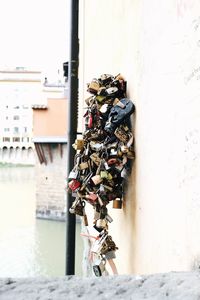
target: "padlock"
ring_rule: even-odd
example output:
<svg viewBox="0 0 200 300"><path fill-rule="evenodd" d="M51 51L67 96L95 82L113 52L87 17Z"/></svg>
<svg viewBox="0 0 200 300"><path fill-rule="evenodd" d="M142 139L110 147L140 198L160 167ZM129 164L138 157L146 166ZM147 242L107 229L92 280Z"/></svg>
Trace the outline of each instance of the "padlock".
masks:
<svg viewBox="0 0 200 300"><path fill-rule="evenodd" d="M89 85L88 86L88 92L92 93L93 94L97 94L97 93L100 88L100 84L98 80L97 79L93 79Z"/></svg>
<svg viewBox="0 0 200 300"><path fill-rule="evenodd" d="M96 201L98 197L97 196L95 193L91 192L89 194L85 196L86 199L91 201L92 203Z"/></svg>
<svg viewBox="0 0 200 300"><path fill-rule="evenodd" d="M108 111L108 104L103 104L100 109L100 111L103 115L104 114Z"/></svg>
<svg viewBox="0 0 200 300"><path fill-rule="evenodd" d="M103 143L96 143L98 142L91 141L90 144L90 148L95 151L99 151L103 149Z"/></svg>
<svg viewBox="0 0 200 300"><path fill-rule="evenodd" d="M79 174L79 171L76 164L74 167L70 172L68 176L68 180L77 179Z"/></svg>
<svg viewBox="0 0 200 300"><path fill-rule="evenodd" d="M107 96L111 97L115 97L116 96L118 92L118 88L116 87L110 87L106 89L106 92Z"/></svg>
<svg viewBox="0 0 200 300"><path fill-rule="evenodd" d="M123 153L128 153L129 149L126 145L122 145L120 149L122 152Z"/></svg>
<svg viewBox="0 0 200 300"><path fill-rule="evenodd" d="M84 179L82 182L80 189L80 191L83 191L86 187L90 180L93 175L93 174L91 171Z"/></svg>
<svg viewBox="0 0 200 300"><path fill-rule="evenodd" d="M93 273L94 271L95 276L100 277L102 276L106 269L105 267L106 263L106 260L104 259L98 259L92 267L93 269Z"/></svg>
<svg viewBox="0 0 200 300"><path fill-rule="evenodd" d="M104 95L98 95L97 97L96 95L96 100L101 103L102 102L106 99L106 96ZM98 94L103 92L102 91L102 90L103 89L99 90ZM105 90L106 89L103 90L104 92Z"/></svg>
<svg viewBox="0 0 200 300"><path fill-rule="evenodd" d="M82 139L76 139L75 143L76 145L77 150L83 150L84 146L84 140Z"/></svg>
<svg viewBox="0 0 200 300"><path fill-rule="evenodd" d="M107 227L107 220L105 219L101 219L101 218L97 220L95 225L96 225L97 228L106 229Z"/></svg>
<svg viewBox="0 0 200 300"><path fill-rule="evenodd" d="M98 166L99 166L101 161L97 153L94 153L90 155L90 159Z"/></svg>
<svg viewBox="0 0 200 300"><path fill-rule="evenodd" d="M84 208L81 200L77 198L73 203L70 209L69 210L70 213L80 215L78 216L83 216L83 208Z"/></svg>
<svg viewBox="0 0 200 300"><path fill-rule="evenodd" d="M79 188L81 184L78 180L74 179L72 179L69 183L68 185L71 190L74 191Z"/></svg>
<svg viewBox="0 0 200 300"><path fill-rule="evenodd" d="M97 185L101 183L102 181L102 179L100 175L96 175L92 177L91 178L91 179L95 186L96 185Z"/></svg>
<svg viewBox="0 0 200 300"><path fill-rule="evenodd" d="M115 135L121 142L126 143L128 142L129 138L128 134L126 132L122 126L118 127L117 127L114 133Z"/></svg>
<svg viewBox="0 0 200 300"><path fill-rule="evenodd" d="M118 153L116 147L115 149L113 148L111 149L110 150L110 156L111 156L114 157L112 156L117 157Z"/></svg>
<svg viewBox="0 0 200 300"><path fill-rule="evenodd" d="M88 168L89 167L88 162L83 162L78 165L80 166L78 166L80 170L84 170Z"/></svg>
<svg viewBox="0 0 200 300"><path fill-rule="evenodd" d="M122 200L119 198L115 198L113 201L113 208L120 209L122 208Z"/></svg>
<svg viewBox="0 0 200 300"><path fill-rule="evenodd" d="M108 177L108 172L106 171L102 171L100 172L100 176L103 180L104 178L107 179Z"/></svg>
<svg viewBox="0 0 200 300"><path fill-rule="evenodd" d="M112 82L113 80L113 76L110 74L103 74L100 76L100 80L104 86L105 85L106 85Z"/></svg>

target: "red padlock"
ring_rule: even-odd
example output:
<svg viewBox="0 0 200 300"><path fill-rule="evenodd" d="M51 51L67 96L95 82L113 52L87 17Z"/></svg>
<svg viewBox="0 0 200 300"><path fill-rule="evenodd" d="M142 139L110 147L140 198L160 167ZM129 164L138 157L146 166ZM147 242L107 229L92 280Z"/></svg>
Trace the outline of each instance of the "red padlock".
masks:
<svg viewBox="0 0 200 300"><path fill-rule="evenodd" d="M80 187L81 183L75 179L72 179L69 183L68 185L71 190L74 191L79 187Z"/></svg>
<svg viewBox="0 0 200 300"><path fill-rule="evenodd" d="M88 128L92 128L93 120L92 114L91 113L88 117Z"/></svg>

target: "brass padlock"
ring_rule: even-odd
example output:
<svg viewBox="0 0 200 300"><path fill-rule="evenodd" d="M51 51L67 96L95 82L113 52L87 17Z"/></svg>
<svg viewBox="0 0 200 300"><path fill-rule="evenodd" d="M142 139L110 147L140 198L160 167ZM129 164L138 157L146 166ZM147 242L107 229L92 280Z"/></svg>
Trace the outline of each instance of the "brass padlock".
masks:
<svg viewBox="0 0 200 300"><path fill-rule="evenodd" d="M90 155L90 159L98 166L99 166L101 161L97 153L94 153Z"/></svg>
<svg viewBox="0 0 200 300"><path fill-rule="evenodd" d="M124 143L127 143L129 139L129 136L122 126L118 127L117 127L114 133L117 138Z"/></svg>
<svg viewBox="0 0 200 300"><path fill-rule="evenodd" d="M100 89L100 85L98 80L97 79L93 79L89 85L88 86L88 92L92 93L93 94L97 94L98 90Z"/></svg>
<svg viewBox="0 0 200 300"><path fill-rule="evenodd" d="M83 162L79 164L79 168L80 170L84 170L88 168L89 167L88 162Z"/></svg>
<svg viewBox="0 0 200 300"><path fill-rule="evenodd" d="M115 198L113 201L113 208L120 209L122 208L122 200L119 198Z"/></svg>

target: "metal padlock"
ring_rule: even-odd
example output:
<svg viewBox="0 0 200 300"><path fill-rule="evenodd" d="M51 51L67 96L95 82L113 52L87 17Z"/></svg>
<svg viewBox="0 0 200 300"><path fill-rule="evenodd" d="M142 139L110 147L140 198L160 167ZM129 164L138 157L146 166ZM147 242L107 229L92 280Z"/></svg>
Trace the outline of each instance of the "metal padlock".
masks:
<svg viewBox="0 0 200 300"><path fill-rule="evenodd" d="M77 150L83 150L84 146L84 140L82 139L76 139L75 143L76 145Z"/></svg>
<svg viewBox="0 0 200 300"><path fill-rule="evenodd" d="M120 149L122 152L123 153L128 153L129 149L128 146L124 145L122 145Z"/></svg>
<svg viewBox="0 0 200 300"><path fill-rule="evenodd" d="M97 199L98 198L96 194L92 192L89 193L89 194L85 196L86 199L92 201L90 202L95 202Z"/></svg>
<svg viewBox="0 0 200 300"><path fill-rule="evenodd" d="M79 201L81 200L77 198L73 203L70 209L69 210L70 213L80 215L78 216L83 216L83 207L84 209L82 202L83 201Z"/></svg>
<svg viewBox="0 0 200 300"><path fill-rule="evenodd" d="M98 80L97 79L93 79L91 82L90 84L89 82L88 88L88 92L92 93L93 94L97 94L98 90L100 89L100 85Z"/></svg>
<svg viewBox="0 0 200 300"><path fill-rule="evenodd" d="M113 201L113 208L120 209L122 208L122 202L121 198L115 198Z"/></svg>
<svg viewBox="0 0 200 300"><path fill-rule="evenodd" d="M68 185L71 190L74 191L80 187L81 185L81 184L78 180L74 179L72 179L69 183Z"/></svg>
<svg viewBox="0 0 200 300"><path fill-rule="evenodd" d="M76 165L70 172L68 176L68 180L77 179L79 174L79 171Z"/></svg>
<svg viewBox="0 0 200 300"><path fill-rule="evenodd" d="M95 226L96 224L97 229L98 228L104 229L107 228L107 220L105 219L101 219L101 218L97 220Z"/></svg>
<svg viewBox="0 0 200 300"><path fill-rule="evenodd" d="M102 179L100 175L96 175L91 178L92 182L96 185L100 184L102 181Z"/></svg>
<svg viewBox="0 0 200 300"><path fill-rule="evenodd" d="M105 267L106 263L106 260L104 259L98 259L95 263L92 268L93 268L93 273L94 271L95 276L100 277L102 276L106 269Z"/></svg>
<svg viewBox="0 0 200 300"><path fill-rule="evenodd" d="M80 166L78 166L80 170L84 170L88 168L89 167L88 162L83 162L78 165Z"/></svg>
<svg viewBox="0 0 200 300"><path fill-rule="evenodd" d="M117 149L112 148L111 150L110 148L110 156L111 156L114 157L112 156L117 157L118 154Z"/></svg>
<svg viewBox="0 0 200 300"><path fill-rule="evenodd" d="M118 127L117 127L114 133L117 138L124 143L127 143L129 139L129 137L127 133L123 128L122 126Z"/></svg>
<svg viewBox="0 0 200 300"><path fill-rule="evenodd" d="M90 155L90 159L98 166L100 165L101 160L98 155L97 153L94 153Z"/></svg>
<svg viewBox="0 0 200 300"><path fill-rule="evenodd" d="M108 172L106 171L102 171L100 172L100 176L103 180L104 178L107 179L108 177Z"/></svg>

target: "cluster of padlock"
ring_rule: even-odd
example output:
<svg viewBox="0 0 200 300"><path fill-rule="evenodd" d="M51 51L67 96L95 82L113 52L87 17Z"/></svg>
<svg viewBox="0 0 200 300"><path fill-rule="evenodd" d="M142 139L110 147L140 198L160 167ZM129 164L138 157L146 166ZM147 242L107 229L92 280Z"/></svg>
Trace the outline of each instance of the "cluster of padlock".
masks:
<svg viewBox="0 0 200 300"><path fill-rule="evenodd" d="M88 226L88 222L85 207L86 202L92 205L94 209L94 222L93 226L98 234L91 251L96 255L97 259L93 267L94 272L96 276L100 276L104 273L106 260L112 260L115 256L115 251L118 249L108 232L108 223L113 221L112 217L108 214L107 206L109 202L113 201L113 208L122 208L122 206L125 190L125 185L128 174L130 160L134 158L134 140L131 128L130 115L134 112L135 108L134 104L126 98L126 83L120 75L114 76L107 74L103 74L97 79L93 79L88 85L87 91L92 95L84 101L87 103L87 109L84 116L85 120L85 129L82 139L77 139L73 145L76 151L73 170L69 173L68 180L68 189L75 198L75 199L69 211L82 217L85 226Z"/></svg>

